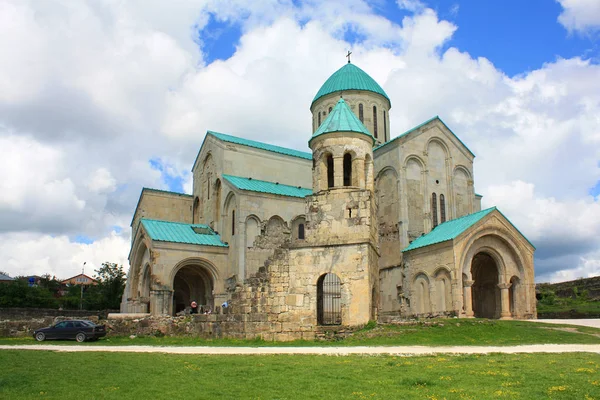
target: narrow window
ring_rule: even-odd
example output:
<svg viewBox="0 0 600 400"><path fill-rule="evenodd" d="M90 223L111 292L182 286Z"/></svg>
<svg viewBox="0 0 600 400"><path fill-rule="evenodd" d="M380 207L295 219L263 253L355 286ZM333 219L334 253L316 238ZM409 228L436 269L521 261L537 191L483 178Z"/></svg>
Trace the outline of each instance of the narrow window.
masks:
<svg viewBox="0 0 600 400"><path fill-rule="evenodd" d="M321 122L321 112L318 112L318 125L320 128Z"/></svg>
<svg viewBox="0 0 600 400"><path fill-rule="evenodd" d="M235 236L235 210L232 210L231 230L232 237L234 234Z"/></svg>
<svg viewBox="0 0 600 400"><path fill-rule="evenodd" d="M327 174L328 188L330 188L334 187L334 166L333 157L330 153L327 157Z"/></svg>
<svg viewBox="0 0 600 400"><path fill-rule="evenodd" d="M377 120L377 110L376 106L373 106L373 122L374 136L377 140L378 137Z"/></svg>
<svg viewBox="0 0 600 400"><path fill-rule="evenodd" d="M364 123L363 106L363 104L359 104L359 120L363 123Z"/></svg>
<svg viewBox="0 0 600 400"><path fill-rule="evenodd" d="M433 227L434 229L438 224L437 206L437 202L436 193L433 193L432 196L432 203L431 207L432 211Z"/></svg>
<svg viewBox="0 0 600 400"><path fill-rule="evenodd" d="M331 113L332 109L332 107L329 107L329 108L328 112Z"/></svg>
<svg viewBox="0 0 600 400"><path fill-rule="evenodd" d="M298 225L298 239L300 240L304 240L305 238L305 230L303 222Z"/></svg>
<svg viewBox="0 0 600 400"><path fill-rule="evenodd" d="M207 198L210 199L210 189L211 175L209 172L207 175Z"/></svg>
<svg viewBox="0 0 600 400"><path fill-rule="evenodd" d="M443 194L440 194L440 219L441 223L445 222L446 221L445 204L445 198Z"/></svg>
<svg viewBox="0 0 600 400"><path fill-rule="evenodd" d="M384 132L384 141L386 141L388 140L387 133L387 125L386 116L386 112L384 109L383 114Z"/></svg>
<svg viewBox="0 0 600 400"><path fill-rule="evenodd" d="M352 158L351 154L347 153L344 155L343 162L343 178L344 180L343 185L346 186L351 186L352 178Z"/></svg>

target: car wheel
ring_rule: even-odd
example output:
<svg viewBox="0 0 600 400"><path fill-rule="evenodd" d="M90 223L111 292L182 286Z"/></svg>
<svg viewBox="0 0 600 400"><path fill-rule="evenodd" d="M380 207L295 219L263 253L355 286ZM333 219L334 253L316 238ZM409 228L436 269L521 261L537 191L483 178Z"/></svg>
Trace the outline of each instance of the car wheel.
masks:
<svg viewBox="0 0 600 400"><path fill-rule="evenodd" d="M86 335L83 333L78 333L75 338L77 342L84 342L86 339Z"/></svg>
<svg viewBox="0 0 600 400"><path fill-rule="evenodd" d="M39 332L35 335L35 339L40 342L44 341L46 338L45 334L43 332Z"/></svg>

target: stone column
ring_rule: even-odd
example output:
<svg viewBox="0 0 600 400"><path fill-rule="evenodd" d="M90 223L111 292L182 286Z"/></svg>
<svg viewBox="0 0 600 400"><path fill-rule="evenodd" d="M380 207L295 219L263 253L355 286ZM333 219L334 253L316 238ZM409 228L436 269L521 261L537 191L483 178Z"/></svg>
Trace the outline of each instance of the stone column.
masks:
<svg viewBox="0 0 600 400"><path fill-rule="evenodd" d="M468 281L463 281L464 299L464 306L465 316L468 318L473 318L474 314L472 304L472 286L475 282L471 280Z"/></svg>
<svg viewBox="0 0 600 400"><path fill-rule="evenodd" d="M512 319L512 316L510 312L509 295L509 289L512 285L509 283L501 283L497 285L500 289L501 293L501 308L500 319Z"/></svg>
<svg viewBox="0 0 600 400"><path fill-rule="evenodd" d="M339 187L343 187L343 157L334 157L334 187L338 188Z"/></svg>
<svg viewBox="0 0 600 400"><path fill-rule="evenodd" d="M152 315L171 315L173 310L172 309L172 305L173 291L171 290L157 289L159 290L150 290L150 307Z"/></svg>
<svg viewBox="0 0 600 400"><path fill-rule="evenodd" d="M352 186L357 186L361 188L366 188L365 169L365 160L357 157L352 161Z"/></svg>

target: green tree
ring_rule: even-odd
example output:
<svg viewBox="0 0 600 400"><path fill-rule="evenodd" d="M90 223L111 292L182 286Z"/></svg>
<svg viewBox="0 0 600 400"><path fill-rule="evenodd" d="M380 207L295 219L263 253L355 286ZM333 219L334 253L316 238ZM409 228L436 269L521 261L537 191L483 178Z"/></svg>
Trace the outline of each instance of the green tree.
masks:
<svg viewBox="0 0 600 400"><path fill-rule="evenodd" d="M98 284L89 288L84 297L84 302L87 309L119 309L126 281L126 276L122 266L115 264L117 263L104 262L100 268L96 270L94 278L97 280ZM87 295L87 301L85 297Z"/></svg>

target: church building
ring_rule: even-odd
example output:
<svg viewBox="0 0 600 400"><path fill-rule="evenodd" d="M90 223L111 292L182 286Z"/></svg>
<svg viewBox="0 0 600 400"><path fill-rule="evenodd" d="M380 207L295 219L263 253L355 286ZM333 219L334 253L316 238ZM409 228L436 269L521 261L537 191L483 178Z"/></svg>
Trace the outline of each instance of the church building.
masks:
<svg viewBox="0 0 600 400"><path fill-rule="evenodd" d="M307 132L309 153L251 140L251 132L235 136L208 130L193 165L193 191L191 195L144 188L133 216L129 274L120 312L174 315L185 311L193 300L203 309L213 310L244 322L243 329L253 335L290 339L311 338L321 325L360 326L379 317L446 316L495 318L536 318L533 254L536 249L496 207L481 210L481 196L474 191L473 153L438 116L393 138L390 123L391 100L378 83L350 61L328 78L312 100L312 136Z"/></svg>

